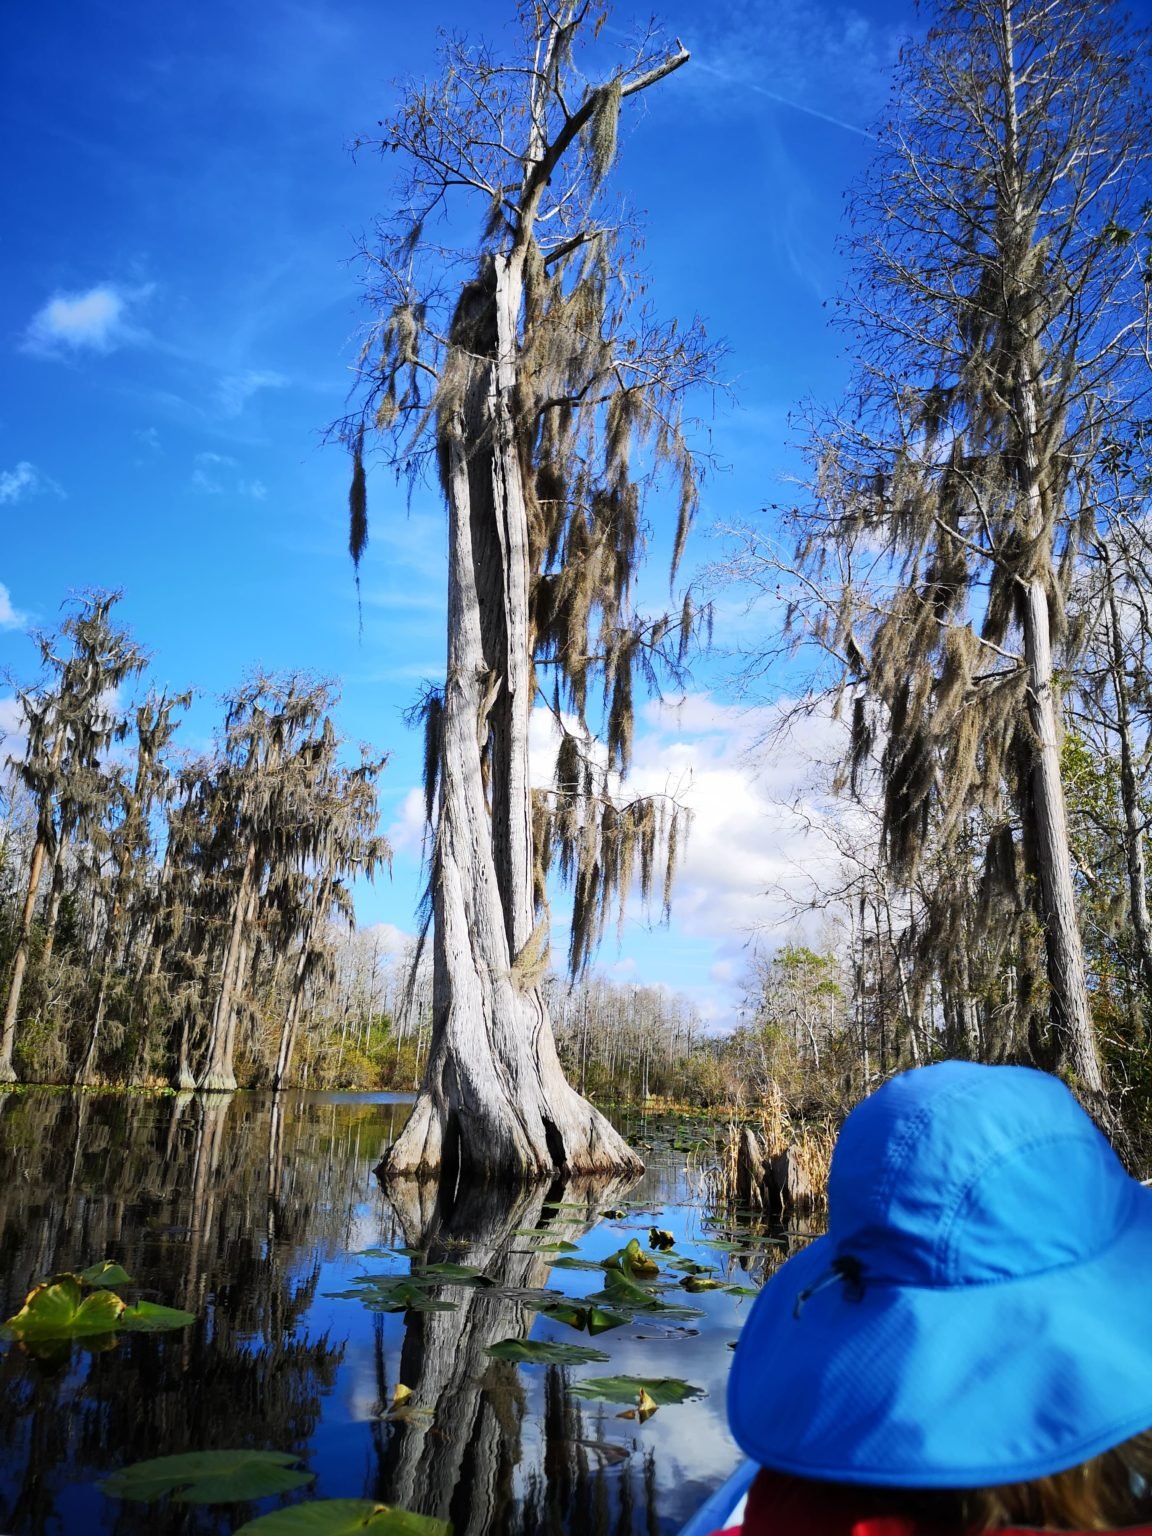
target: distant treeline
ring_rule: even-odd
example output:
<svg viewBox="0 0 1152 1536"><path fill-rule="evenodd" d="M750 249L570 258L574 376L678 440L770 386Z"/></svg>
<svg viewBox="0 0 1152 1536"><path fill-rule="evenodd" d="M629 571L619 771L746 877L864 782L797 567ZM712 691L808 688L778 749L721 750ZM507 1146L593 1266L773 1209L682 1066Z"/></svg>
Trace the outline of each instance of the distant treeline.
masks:
<svg viewBox="0 0 1152 1536"><path fill-rule="evenodd" d="M242 1080L285 1086L319 1058L331 1072L334 1056L370 1056L384 1031L380 1018L351 1020L342 1010L335 924L353 925L350 881L372 876L390 853L378 829L377 782L384 760L356 753L351 766L330 715L336 699L331 685L302 676L251 676L223 701L223 719L211 751L181 750L177 735L191 696L146 688L146 655L113 617L117 595L97 593L76 602L56 633L38 637L43 673L33 685L16 687L20 724L8 743L5 820L0 831L0 977L4 977L0 1078L92 1084L108 1080L225 1089Z"/></svg>

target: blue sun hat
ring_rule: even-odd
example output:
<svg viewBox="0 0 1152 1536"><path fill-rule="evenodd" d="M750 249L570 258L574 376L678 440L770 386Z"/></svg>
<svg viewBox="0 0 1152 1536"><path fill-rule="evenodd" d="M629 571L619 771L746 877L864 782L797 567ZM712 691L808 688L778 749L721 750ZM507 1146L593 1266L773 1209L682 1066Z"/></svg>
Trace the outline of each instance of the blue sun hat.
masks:
<svg viewBox="0 0 1152 1536"><path fill-rule="evenodd" d="M759 1464L810 1479L902 1487L965 1488L1028 1480L1072 1467L1152 1426L1152 1193L1127 1175L1105 1138L1060 1080L1032 1069L947 1062L908 1072L888 1082L852 1112L842 1129L831 1163L828 1232L780 1267L756 1300L736 1350L727 1396L732 1433L745 1453Z"/></svg>

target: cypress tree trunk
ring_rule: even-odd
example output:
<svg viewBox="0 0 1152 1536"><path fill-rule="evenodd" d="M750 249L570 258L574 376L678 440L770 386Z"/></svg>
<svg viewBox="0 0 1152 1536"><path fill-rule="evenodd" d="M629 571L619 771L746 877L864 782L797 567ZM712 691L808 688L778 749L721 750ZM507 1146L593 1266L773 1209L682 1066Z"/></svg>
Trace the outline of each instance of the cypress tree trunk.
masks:
<svg viewBox="0 0 1152 1536"><path fill-rule="evenodd" d="M42 966L47 966L53 953L55 936L64 892L65 873L64 868L64 856L66 849L66 841L62 836L58 841L51 861L49 901L44 924L44 938L40 961Z"/></svg>
<svg viewBox="0 0 1152 1536"><path fill-rule="evenodd" d="M201 1090L231 1092L237 1088L233 1065L234 1027L234 999L242 979L245 926L249 910L251 886L256 865L256 847L253 841L248 848L233 912L233 918L222 972L220 989L213 1012L206 1065L197 1087Z"/></svg>
<svg viewBox="0 0 1152 1536"><path fill-rule="evenodd" d="M1026 588L1021 606L1025 661L1028 673L1027 708L1034 741L1030 786L1037 839L1036 848L1051 1000L1051 1019L1063 1059L1082 1091L1095 1098L1103 1094L1104 1085L1089 1008L1085 966L1072 876L1070 842L1060 760L1061 731L1053 678L1050 586L1056 579L1051 516L1045 504L1039 424L1042 368L1036 333L1039 307L1031 288L1035 213L1027 203L1028 172L1020 140L1018 105L1020 83L1015 64L1017 45L1011 4L1005 6L1001 18L1006 114L1005 168L1009 184L1004 215L1009 224L1002 252L1010 291L1008 340L1013 349L1015 427L1019 440L1018 467L1021 507L1020 528L1036 547L1034 568L1021 576Z"/></svg>
<svg viewBox="0 0 1152 1536"><path fill-rule="evenodd" d="M1125 857L1129 888L1130 912L1147 1007L1152 1005L1152 923L1149 916L1144 848L1144 820L1140 805L1140 793L1132 741L1131 711L1124 662L1122 634L1110 555L1104 551L1109 620L1112 682L1116 709L1115 726L1120 742L1120 786L1125 825Z"/></svg>
<svg viewBox="0 0 1152 1536"><path fill-rule="evenodd" d="M488 312L496 320L486 356L475 363L465 399L441 424L441 450L449 518L448 662L443 704L439 816L433 878L434 946L433 1035L425 1082L406 1128L380 1166L387 1175L431 1175L443 1166L462 1179L496 1183L550 1177L559 1170L571 1173L639 1173L643 1166L603 1116L567 1083L558 1059L535 951L527 729L535 690L528 630L528 528L520 461L509 414L515 382L516 320L521 304L521 260L515 254L492 261ZM492 731L491 803L486 787L481 755Z"/></svg>
<svg viewBox="0 0 1152 1536"><path fill-rule="evenodd" d="M1060 732L1053 681L1048 598L1043 582L1035 577L1028 586L1024 639L1029 678L1028 708L1035 739L1031 784L1053 1025L1059 1041L1061 1053L1078 1086L1089 1095L1102 1095L1104 1086L1089 1008L1085 968L1072 876L1066 807L1060 767Z"/></svg>
<svg viewBox="0 0 1152 1536"><path fill-rule="evenodd" d="M0 1028L0 1082L15 1082L17 1078L13 1063L13 1056L16 1028L23 984L27 966L31 934L36 904L46 853L46 843L39 837L34 845L17 946L14 957L3 1024Z"/></svg>

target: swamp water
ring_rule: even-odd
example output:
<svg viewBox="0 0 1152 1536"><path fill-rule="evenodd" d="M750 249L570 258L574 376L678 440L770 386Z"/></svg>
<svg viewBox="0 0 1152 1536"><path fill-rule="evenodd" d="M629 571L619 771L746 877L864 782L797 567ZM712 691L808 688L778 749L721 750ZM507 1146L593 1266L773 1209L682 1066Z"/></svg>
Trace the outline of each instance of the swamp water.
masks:
<svg viewBox="0 0 1152 1536"><path fill-rule="evenodd" d="M31 1090L0 1093L0 1319L14 1315L37 1279L113 1259L133 1278L124 1295L186 1310L196 1321L171 1332L123 1332L82 1341L0 1341L0 1532L13 1536L234 1532L253 1517L305 1499L372 1499L452 1522L456 1536L654 1536L672 1533L740 1458L725 1425L724 1392L731 1352L760 1277L792 1241L710 1215L687 1168L683 1131L648 1120L640 1136L649 1171L631 1187L575 1185L496 1199L462 1189L448 1212L426 1188L381 1189L371 1172L408 1113L402 1096L320 1094L144 1097ZM188 1452L247 1448L294 1454L315 1480L289 1493L229 1504L139 1502L100 1491L98 1481L139 1460ZM657 1279L600 1265L635 1239L661 1270ZM652 1228L671 1235L674 1248L654 1250Z"/></svg>

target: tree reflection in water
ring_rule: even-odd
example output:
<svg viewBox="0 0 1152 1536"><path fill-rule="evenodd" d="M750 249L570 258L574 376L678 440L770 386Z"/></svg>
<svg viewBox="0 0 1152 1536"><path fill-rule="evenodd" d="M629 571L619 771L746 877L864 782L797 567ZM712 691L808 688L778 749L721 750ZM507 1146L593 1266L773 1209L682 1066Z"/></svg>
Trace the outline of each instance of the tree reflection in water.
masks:
<svg viewBox="0 0 1152 1536"><path fill-rule="evenodd" d="M0 1341L0 1531L17 1536L225 1536L255 1512L255 1507L153 1506L108 1499L94 1487L99 1478L131 1462L185 1451L250 1447L299 1453L317 1477L321 1497L374 1497L452 1520L458 1536L651 1536L659 1530L653 1452L661 1433L619 1420L617 1408L573 1399L567 1370L494 1361L485 1350L501 1339L528 1336L542 1288L568 1289L569 1276L518 1229L546 1229L550 1240L581 1238L624 1193L620 1184L536 1188L510 1197L464 1189L451 1201L433 1186L393 1185L384 1193L369 1175L407 1113L407 1106L316 1095L214 1094L156 1098L32 1090L0 1094L0 1318L12 1314L37 1278L108 1257L122 1263L146 1297L193 1312L195 1325L175 1333L123 1335L103 1347L65 1346L46 1359ZM356 1262L353 1254L369 1245L420 1249L428 1261L472 1265L496 1282L489 1288L444 1287L456 1309L387 1316L367 1313L357 1300L329 1300L361 1268L407 1268L401 1256ZM401 1382L432 1416L390 1421L384 1414ZM564 1330L568 1339L616 1351L632 1329L595 1338Z"/></svg>
<svg viewBox="0 0 1152 1536"><path fill-rule="evenodd" d="M519 1293L548 1286L552 1260L517 1232L546 1224L549 1240L576 1239L594 1225L604 1209L618 1203L629 1183L584 1181L517 1192L461 1189L453 1200L432 1186L394 1180L385 1187L410 1248L426 1251L428 1264L448 1262L476 1267L495 1283L491 1287L445 1291L459 1306L453 1311L411 1312L407 1315L397 1377L388 1380L383 1348L377 1351L379 1401L385 1408L397 1384L408 1387L419 1407L434 1410L432 1419L381 1420L376 1434L381 1466L374 1496L451 1522L456 1536L568 1536L658 1531L652 1452L639 1451L613 1411L604 1430L604 1413L587 1413L569 1392L566 1370L549 1366L543 1380L540 1465L521 1469L523 1431L530 1408L523 1375L514 1363L490 1358L486 1348L502 1339L528 1336L534 1309Z"/></svg>
<svg viewBox="0 0 1152 1536"><path fill-rule="evenodd" d="M17 1533L95 1530L111 1518L123 1536L158 1530L156 1511L143 1504L110 1504L90 1484L122 1463L186 1450L252 1446L307 1451L345 1347L306 1325L324 1259L347 1249L365 1171L391 1129L378 1104L336 1105L301 1098L288 1106L263 1095L181 1095L163 1100L33 1091L0 1095L0 1317L11 1315L36 1278L109 1256L123 1264L149 1297L195 1312L197 1324L174 1334L123 1336L107 1349L64 1348L45 1359L30 1358L20 1347L0 1346L0 1530ZM240 1523L237 1512L173 1507L163 1515L164 1532L227 1530ZM285 1115L290 1121L291 1159L285 1158Z"/></svg>

